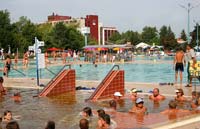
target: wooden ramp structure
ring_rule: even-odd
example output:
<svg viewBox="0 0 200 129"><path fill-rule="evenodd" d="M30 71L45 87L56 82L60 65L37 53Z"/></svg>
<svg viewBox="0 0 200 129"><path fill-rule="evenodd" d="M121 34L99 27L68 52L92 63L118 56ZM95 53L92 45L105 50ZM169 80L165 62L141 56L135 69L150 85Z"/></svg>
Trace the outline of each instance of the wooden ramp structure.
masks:
<svg viewBox="0 0 200 129"><path fill-rule="evenodd" d="M99 99L104 99L109 98L114 96L112 95L116 92L120 92L123 96L124 94L124 70L119 70L119 66L118 65L114 65L107 75L106 76L98 86L91 96L86 100L95 101ZM118 70L112 70L116 67L118 67Z"/></svg>

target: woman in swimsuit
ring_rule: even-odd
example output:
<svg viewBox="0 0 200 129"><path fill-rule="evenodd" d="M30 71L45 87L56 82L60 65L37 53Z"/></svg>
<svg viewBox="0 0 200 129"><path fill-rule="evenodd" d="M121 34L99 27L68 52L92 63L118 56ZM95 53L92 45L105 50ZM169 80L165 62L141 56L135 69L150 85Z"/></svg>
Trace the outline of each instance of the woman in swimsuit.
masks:
<svg viewBox="0 0 200 129"><path fill-rule="evenodd" d="M11 65L11 60L9 55L8 54L5 61L4 70L4 74L3 72L4 76L7 76L8 78L8 72L10 71Z"/></svg>

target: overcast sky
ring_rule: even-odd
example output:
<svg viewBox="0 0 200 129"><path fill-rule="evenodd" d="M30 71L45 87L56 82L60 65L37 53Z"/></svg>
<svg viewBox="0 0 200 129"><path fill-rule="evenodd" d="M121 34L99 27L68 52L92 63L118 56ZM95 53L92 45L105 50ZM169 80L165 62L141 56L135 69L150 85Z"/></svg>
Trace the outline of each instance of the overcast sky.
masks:
<svg viewBox="0 0 200 129"><path fill-rule="evenodd" d="M7 9L10 13L12 21L17 21L20 16L27 16L31 21L35 23L39 23L47 21L47 16L52 14L54 12L60 15L65 15L75 17L85 17L86 15L95 14L99 16L99 21L105 26L112 26L116 27L121 32L129 30L137 31L141 32L144 26L156 26L158 31L162 25L170 25L172 29L176 34L177 38L180 34L181 30L185 29L187 33L187 13L186 9L180 7L179 4L187 7L187 4L190 3L194 6L200 5L200 0L0 0L0 9L2 10ZM191 18L190 23L191 30L193 30L195 24L194 21L195 20L200 22L200 6L192 9L190 14Z"/></svg>

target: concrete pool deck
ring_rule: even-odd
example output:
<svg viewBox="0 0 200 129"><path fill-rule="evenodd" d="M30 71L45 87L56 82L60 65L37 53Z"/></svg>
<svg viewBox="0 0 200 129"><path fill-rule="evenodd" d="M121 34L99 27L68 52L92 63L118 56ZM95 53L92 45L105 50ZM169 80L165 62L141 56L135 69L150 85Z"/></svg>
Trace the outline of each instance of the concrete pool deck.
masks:
<svg viewBox="0 0 200 129"><path fill-rule="evenodd" d="M163 85L161 86L157 83L149 83L125 82L125 89L128 90L126 89L136 88L143 91L143 92L139 94L149 94L149 90L150 91L154 88L158 88L160 89L160 93L166 96L175 96L175 89L177 88L181 88L184 90L185 96L190 97L191 97L191 93L194 89L194 85L193 87L184 87L185 85L184 83L183 86L177 85L173 86L169 85ZM165 124L153 125L153 126L149 128L155 128L159 129L164 128L175 128L179 129L180 128L182 129L193 128L197 129L197 127L200 127L200 118L199 116L195 116L190 118L176 121L177 122L172 122ZM43 87L37 86L36 83L36 79L32 78L6 78L5 76L4 81L4 85L5 87L18 88L26 88L39 89L43 89ZM80 80L76 80L76 86L82 86L90 88L95 87L97 87L100 82L101 81L94 81L86 80L88 81ZM49 79L41 79L40 82L40 84L46 84L51 80ZM200 91L200 86L197 86L195 90Z"/></svg>

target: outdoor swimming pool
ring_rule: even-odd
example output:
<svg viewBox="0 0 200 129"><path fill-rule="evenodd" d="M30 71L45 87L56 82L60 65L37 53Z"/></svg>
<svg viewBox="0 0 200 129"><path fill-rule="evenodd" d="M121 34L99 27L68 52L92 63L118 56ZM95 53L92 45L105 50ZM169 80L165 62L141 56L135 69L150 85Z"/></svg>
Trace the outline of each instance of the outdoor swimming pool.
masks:
<svg viewBox="0 0 200 129"><path fill-rule="evenodd" d="M91 95L91 92L85 91L76 91L76 93L70 93L54 97L46 97L42 98L32 97L38 94L38 89L17 89L13 88L8 90L8 94L1 98L0 99L0 112L2 113L6 110L11 110L15 119L17 119L20 125L20 128L25 129L29 128L30 129L44 129L45 125L48 120L54 120L56 123L56 128L61 129L68 129L78 123L80 119L79 113L81 112L84 107L89 106L93 109L93 111L103 108L108 107L108 100L104 101L92 102L85 102L85 99ZM141 117L139 117L133 114L128 113L128 111L132 106L132 102L128 99L124 99L123 105L118 106L117 110L119 111L113 119L120 125L117 127L125 128L146 127L150 125L162 122L168 122L169 120L168 116L162 115L159 112L163 111L164 109L168 108L168 101L174 98L169 98L159 103L154 103L148 99L148 96L138 95L144 97L145 105L148 109L149 114ZM11 98L15 92L20 92L22 97L22 102L14 102L12 98ZM95 125L96 121L94 121L94 124L91 129L95 129ZM129 119L129 121L126 120Z"/></svg>
<svg viewBox="0 0 200 129"><path fill-rule="evenodd" d="M168 61L164 63L159 63L159 60L155 62L150 60L149 62L145 63L127 63L121 64L123 63L116 64L120 66L120 69L125 70L125 81L128 82L136 82L155 83L163 83L174 82L174 76L175 72L174 71L172 62ZM76 79L81 80L101 80L103 79L114 64L108 63L110 64L100 64L96 67L92 64L82 64L82 67L76 64L72 65L72 69L76 69ZM18 68L19 71L23 72L27 76L24 76L15 70L11 70L9 74L9 77L26 77L35 78L36 76L36 71L35 66L33 61L28 69ZM50 72L48 70L42 69L40 72L40 78L51 78L55 75L53 74L58 72L62 67L63 66L48 66L50 67L46 67L51 70L53 73ZM185 69L183 76L184 77L183 82L186 82L187 78L186 80L187 74Z"/></svg>

